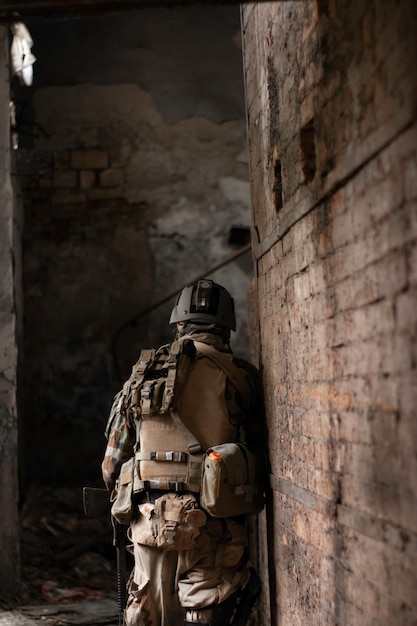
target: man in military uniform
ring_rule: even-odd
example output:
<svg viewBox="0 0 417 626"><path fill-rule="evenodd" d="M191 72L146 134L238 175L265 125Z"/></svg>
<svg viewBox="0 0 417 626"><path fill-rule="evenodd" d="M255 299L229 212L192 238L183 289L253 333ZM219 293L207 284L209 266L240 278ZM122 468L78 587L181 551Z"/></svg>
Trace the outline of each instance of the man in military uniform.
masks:
<svg viewBox="0 0 417 626"><path fill-rule="evenodd" d="M169 322L176 325L176 336L174 342L158 349L142 351L129 379L114 400L106 431L108 442L102 466L103 478L115 501L113 512L117 519L117 497L127 485L131 487L132 510L128 515L130 540L135 562L130 580L125 619L128 626L173 626L245 624L260 589L259 577L248 564L247 514L259 512L263 505L263 486L250 484L240 460L236 461L237 452L249 460L253 452L260 459L264 448L264 416L257 369L245 360L234 357L229 345L231 331L236 329L234 301L226 289L210 280L200 280L181 290ZM229 473L238 477L217 508L224 481L222 477L215 489L211 474L230 456ZM265 466L255 472L255 481L262 482ZM202 487L202 468L208 475Z"/></svg>

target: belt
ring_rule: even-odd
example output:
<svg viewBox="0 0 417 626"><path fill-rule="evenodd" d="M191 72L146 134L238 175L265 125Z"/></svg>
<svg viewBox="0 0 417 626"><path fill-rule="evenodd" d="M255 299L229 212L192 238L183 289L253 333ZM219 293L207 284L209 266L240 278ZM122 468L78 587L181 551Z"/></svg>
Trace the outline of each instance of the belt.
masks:
<svg viewBox="0 0 417 626"><path fill-rule="evenodd" d="M140 492L134 495L134 501L137 505L146 503L147 502L155 503L156 500L162 496L171 493L178 495L192 494L198 501L198 494L190 491L173 491L153 489L154 490L144 491Z"/></svg>

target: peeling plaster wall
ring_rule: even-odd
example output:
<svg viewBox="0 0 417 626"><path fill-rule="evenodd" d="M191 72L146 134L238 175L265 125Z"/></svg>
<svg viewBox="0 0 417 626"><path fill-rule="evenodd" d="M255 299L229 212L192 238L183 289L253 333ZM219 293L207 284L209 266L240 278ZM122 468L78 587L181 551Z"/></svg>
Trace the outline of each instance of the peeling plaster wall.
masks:
<svg viewBox="0 0 417 626"><path fill-rule="evenodd" d="M231 226L250 228L250 208L238 7L197 7L149 8L125 15L29 24L36 56L34 89L28 94L24 115L33 137L22 135L18 157L25 204L24 263L25 312L24 427L27 454L26 479L63 484L101 483L99 467L104 445L103 431L113 395L119 388L118 372L125 378L141 347L152 347L173 337L168 322L173 298L134 325L127 324L138 313L236 252L236 246L228 241ZM249 252L211 277L227 286L236 298L239 327L233 342L236 352L248 356L249 346L246 318L246 293L252 278L252 260Z"/></svg>
<svg viewBox="0 0 417 626"><path fill-rule="evenodd" d="M15 591L19 580L18 517L18 504L19 494L17 456L18 440L17 411L17 369L18 349L17 296L19 292L19 275L15 272L19 265L19 246L16 242L16 232L19 227L18 219L13 198L11 175L11 159L9 121L9 91L8 30L0 26L0 152L2 156L2 165L0 169L0 218L2 226L0 230L0 511L0 542L2 553L0 573L0 585L2 596L6 597Z"/></svg>

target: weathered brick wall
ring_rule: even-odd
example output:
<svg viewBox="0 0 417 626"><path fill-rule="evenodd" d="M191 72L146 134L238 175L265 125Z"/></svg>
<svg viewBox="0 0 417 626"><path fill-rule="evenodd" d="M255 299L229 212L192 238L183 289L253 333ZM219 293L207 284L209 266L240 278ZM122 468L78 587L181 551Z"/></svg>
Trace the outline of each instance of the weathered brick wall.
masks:
<svg viewBox="0 0 417 626"><path fill-rule="evenodd" d="M244 6L243 17L252 193L262 364L269 426L274 516L270 537L274 553L269 555L271 618L267 602L263 603L262 624L299 625L410 625L416 623L417 542L416 385L417 283L417 138L415 65L417 33L415 3L329 2L283 2Z"/></svg>

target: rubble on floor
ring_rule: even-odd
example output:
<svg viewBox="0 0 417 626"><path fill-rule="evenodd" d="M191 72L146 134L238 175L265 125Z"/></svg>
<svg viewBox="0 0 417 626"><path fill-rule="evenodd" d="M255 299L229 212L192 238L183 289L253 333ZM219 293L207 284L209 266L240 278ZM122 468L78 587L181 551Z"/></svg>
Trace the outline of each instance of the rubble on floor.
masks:
<svg viewBox="0 0 417 626"><path fill-rule="evenodd" d="M117 605L114 601L107 599L101 600L85 600L81 602L62 604L35 605L27 607L21 607L12 611L0 612L0 626L93 626L97 625L106 626L119 626L120 624L118 617Z"/></svg>
<svg viewBox="0 0 417 626"><path fill-rule="evenodd" d="M32 486L27 492L20 514L21 532L21 575L22 583L19 596L1 608L9 611L9 624L21 625L41 623L48 626L105 624L109 626L118 622L116 553L113 544L113 533L109 513L96 517L86 517L83 509L82 488L55 489L46 487ZM0 615L0 626L4 623L5 612Z"/></svg>
<svg viewBox="0 0 417 626"><path fill-rule="evenodd" d="M31 618L33 620L41 620L43 624L48 624L55 626L77 625L90 626L97 624L109 626L116 623L117 617L117 603L109 599L93 600L89 599L81 602L68 604L54 604L38 606L22 607L20 610L23 616Z"/></svg>

